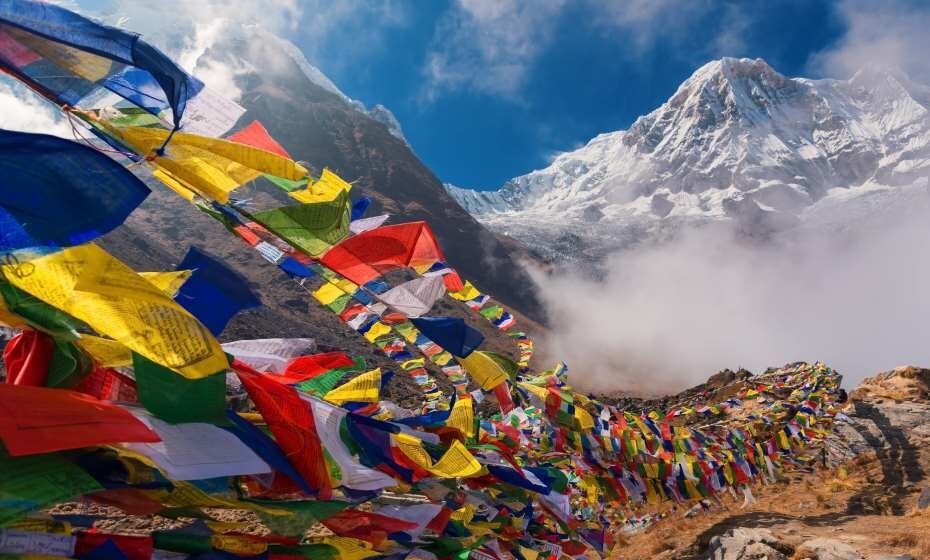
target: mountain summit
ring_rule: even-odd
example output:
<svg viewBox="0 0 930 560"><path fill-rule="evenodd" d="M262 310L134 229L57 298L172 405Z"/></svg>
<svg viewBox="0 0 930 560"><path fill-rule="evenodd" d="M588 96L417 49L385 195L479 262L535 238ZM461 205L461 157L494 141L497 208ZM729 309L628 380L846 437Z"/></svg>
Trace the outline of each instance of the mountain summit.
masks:
<svg viewBox="0 0 930 560"><path fill-rule="evenodd" d="M484 192L445 186L462 206L491 229L521 239L543 255L558 259L573 250L596 256L682 222L735 220L752 231L783 229L861 197L926 184L930 163L930 88L913 83L898 70L871 67L861 71L848 80L787 78L761 60L725 58L702 65L662 106L635 121L628 130L599 134L580 149L558 155L548 167L514 178L495 191Z"/></svg>

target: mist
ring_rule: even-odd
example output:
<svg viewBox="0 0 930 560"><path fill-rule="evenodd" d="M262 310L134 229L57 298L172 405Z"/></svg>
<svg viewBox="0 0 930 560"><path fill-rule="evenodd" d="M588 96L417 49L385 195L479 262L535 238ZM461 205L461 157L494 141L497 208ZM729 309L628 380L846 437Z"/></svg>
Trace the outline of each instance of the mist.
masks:
<svg viewBox="0 0 930 560"><path fill-rule="evenodd" d="M720 369L744 367L754 372L796 361L822 361L844 374L844 384L851 387L867 376L905 364L930 366L930 346L927 339L930 307L930 196L925 186L917 188L917 196L891 210L839 227L800 228L761 240L748 237L728 223L682 228L673 240L618 252L606 258L604 278L596 279L569 269L550 272L532 271L550 317L550 331L539 346L542 360L566 360L573 385L588 391L627 391L654 394L672 393L701 382Z"/></svg>

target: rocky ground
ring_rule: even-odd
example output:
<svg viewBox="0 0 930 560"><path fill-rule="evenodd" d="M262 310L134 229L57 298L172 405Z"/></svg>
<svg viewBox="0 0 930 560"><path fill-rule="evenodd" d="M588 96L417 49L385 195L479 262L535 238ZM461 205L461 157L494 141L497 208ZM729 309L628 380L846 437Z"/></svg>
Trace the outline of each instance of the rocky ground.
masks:
<svg viewBox="0 0 930 560"><path fill-rule="evenodd" d="M686 514L679 510L644 532L629 536L615 552L615 559L700 560L930 560L930 370L908 367L886 372L864 381L853 393L837 424L837 430L828 440L826 466L807 473L790 473L776 484L753 490L758 502L743 507L742 501L721 500L703 511Z"/></svg>

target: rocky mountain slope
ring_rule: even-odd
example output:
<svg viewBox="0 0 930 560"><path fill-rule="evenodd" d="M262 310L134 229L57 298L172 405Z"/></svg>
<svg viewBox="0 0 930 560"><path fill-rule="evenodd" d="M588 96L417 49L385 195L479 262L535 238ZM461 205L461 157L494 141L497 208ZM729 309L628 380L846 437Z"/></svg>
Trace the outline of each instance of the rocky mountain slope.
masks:
<svg viewBox="0 0 930 560"><path fill-rule="evenodd" d="M581 148L560 155L547 167L510 180L497 191L481 192L445 185L460 205L493 230L516 237L544 255L558 259L576 252L598 258L607 251L659 235L684 223L732 220L753 233L764 233L815 220L856 205L875 205L875 199L915 189L925 198L930 162L930 89L891 69L866 68L847 80L787 78L761 60L723 58L700 67L661 107L637 119L628 130L600 134Z"/></svg>

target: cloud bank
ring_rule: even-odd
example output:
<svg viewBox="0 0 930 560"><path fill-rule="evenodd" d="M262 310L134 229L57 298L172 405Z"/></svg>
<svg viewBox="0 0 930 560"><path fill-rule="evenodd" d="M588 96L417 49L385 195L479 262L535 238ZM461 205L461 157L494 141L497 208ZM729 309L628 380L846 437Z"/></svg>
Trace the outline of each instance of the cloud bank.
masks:
<svg viewBox="0 0 930 560"><path fill-rule="evenodd" d="M13 84L11 78L0 78L0 129L50 134L73 140L73 134L65 119L61 117L56 107L22 87Z"/></svg>
<svg viewBox="0 0 930 560"><path fill-rule="evenodd" d="M823 361L846 375L846 385L853 385L866 376L904 364L930 365L930 347L927 343L927 322L930 315L930 244L930 195L924 186L911 201L865 224L857 224L846 231L800 230L766 242L747 240L726 224L683 230L673 241L615 254L607 260L605 277L600 281L568 270L552 274L534 273L550 315L551 333L540 347L568 363L574 384L587 390L625 390L667 394L701 382L719 369L745 367L755 372L796 360Z"/></svg>
<svg viewBox="0 0 930 560"><path fill-rule="evenodd" d="M539 54L548 47L566 0L539 0L535 2L526 2L519 0L457 0L453 8L442 17L438 23L424 70L427 80L426 97L431 100L444 90L467 86L480 92L507 97L515 96L522 87L528 73Z"/></svg>
<svg viewBox="0 0 930 560"><path fill-rule="evenodd" d="M844 0L838 4L837 11L847 28L842 38L829 48L812 56L809 65L812 70L831 77L847 78L861 68L871 66L898 67L914 79L922 83L930 83L930 65L927 61L927 54L930 50L930 6L925 2L912 2L904 0L894 0L879 3L866 0Z"/></svg>

